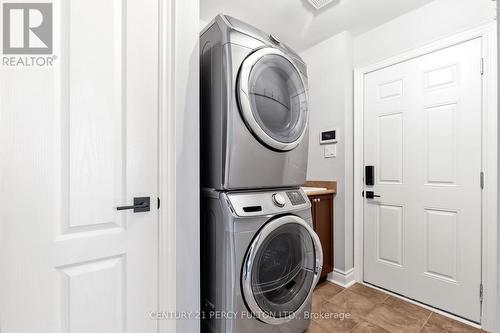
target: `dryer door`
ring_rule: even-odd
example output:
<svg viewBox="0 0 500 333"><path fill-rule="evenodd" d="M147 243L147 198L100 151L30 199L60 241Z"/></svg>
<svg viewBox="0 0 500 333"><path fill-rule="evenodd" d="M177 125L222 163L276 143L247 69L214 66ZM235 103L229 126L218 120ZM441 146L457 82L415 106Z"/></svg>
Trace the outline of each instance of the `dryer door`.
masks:
<svg viewBox="0 0 500 333"><path fill-rule="evenodd" d="M281 324L290 320L303 309L311 295L318 281L322 266L322 252L319 239L316 234L306 222L298 217L290 215L271 220L255 237L247 253L242 271L242 287L245 300L253 315L262 321L269 324Z"/></svg>
<svg viewBox="0 0 500 333"><path fill-rule="evenodd" d="M254 52L246 58L242 65L239 73L237 94L241 113L247 126L257 139L269 147L282 151L289 151L296 147L301 141L305 135L308 123L308 106L306 85L300 72L291 59L283 52L274 48L262 48Z"/></svg>

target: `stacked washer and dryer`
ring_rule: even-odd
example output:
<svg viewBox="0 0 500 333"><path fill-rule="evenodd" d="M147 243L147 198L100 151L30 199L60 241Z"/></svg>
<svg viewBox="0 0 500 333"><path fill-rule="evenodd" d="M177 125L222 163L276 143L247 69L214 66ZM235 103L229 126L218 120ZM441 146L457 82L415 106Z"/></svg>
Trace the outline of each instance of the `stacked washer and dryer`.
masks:
<svg viewBox="0 0 500 333"><path fill-rule="evenodd" d="M308 327L312 293L318 281L322 266L322 254L320 242L312 227L310 202L300 187L305 182L308 150L308 110L306 65L297 54L274 37L229 16L219 14L203 31L200 38L201 102L200 106L202 207L201 212L201 283L202 331L217 333L303 333Z"/></svg>

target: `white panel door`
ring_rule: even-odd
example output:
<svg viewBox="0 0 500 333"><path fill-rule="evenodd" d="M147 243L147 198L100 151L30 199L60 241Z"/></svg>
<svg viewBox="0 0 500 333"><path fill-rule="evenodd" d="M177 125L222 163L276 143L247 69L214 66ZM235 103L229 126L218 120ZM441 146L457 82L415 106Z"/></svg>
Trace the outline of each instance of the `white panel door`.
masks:
<svg viewBox="0 0 500 333"><path fill-rule="evenodd" d="M157 158L158 74L158 0L54 0L54 53L57 57L52 68L2 68L0 74L0 189L0 332L5 333L89 333L156 332L157 323L150 318L150 313L157 310L158 270ZM134 213L130 210L117 211L117 206L132 205L134 197L151 197L151 212Z"/></svg>
<svg viewBox="0 0 500 333"><path fill-rule="evenodd" d="M372 191L380 197L365 198L364 215L364 281L476 322L480 322L481 246L481 128L482 124L481 89L482 76L480 71L481 51L481 39L476 39L367 74L365 78L365 165L374 165L374 186L365 186L365 191Z"/></svg>

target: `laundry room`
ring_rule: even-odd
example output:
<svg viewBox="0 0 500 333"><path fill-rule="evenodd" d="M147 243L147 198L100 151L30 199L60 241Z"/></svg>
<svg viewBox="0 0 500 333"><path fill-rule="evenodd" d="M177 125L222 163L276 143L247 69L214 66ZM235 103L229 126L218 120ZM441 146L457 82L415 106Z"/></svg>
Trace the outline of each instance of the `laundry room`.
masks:
<svg viewBox="0 0 500 333"><path fill-rule="evenodd" d="M496 0L41 0L0 0L0 309L0 333L463 333L500 332L500 299L498 85L498 6Z"/></svg>
<svg viewBox="0 0 500 333"><path fill-rule="evenodd" d="M200 4L200 26L201 230L201 313L235 313L235 317L202 319L202 332L471 332L490 331L495 321L494 300L485 298L485 287L495 294L488 251L487 229L496 231L494 214L485 205L496 196L486 190L483 181L494 185L495 173L486 181L485 168L494 166L496 128L484 119L496 122L495 89L496 2L488 0L360 1L341 0L253 1L203 0ZM249 311L251 318L240 315Z"/></svg>

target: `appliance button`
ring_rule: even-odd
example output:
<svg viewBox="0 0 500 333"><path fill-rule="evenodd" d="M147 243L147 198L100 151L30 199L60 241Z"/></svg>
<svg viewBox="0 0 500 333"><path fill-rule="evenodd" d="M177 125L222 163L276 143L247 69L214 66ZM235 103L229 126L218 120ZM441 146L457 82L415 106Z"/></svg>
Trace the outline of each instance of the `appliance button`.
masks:
<svg viewBox="0 0 500 333"><path fill-rule="evenodd" d="M274 193L272 197L274 204L279 207L284 207L286 203L285 197L282 194L278 193Z"/></svg>
<svg viewBox="0 0 500 333"><path fill-rule="evenodd" d="M277 45L280 44L280 40L275 36L271 34L269 36L270 41L275 44Z"/></svg>

